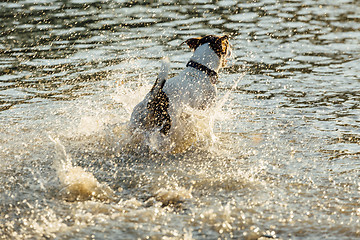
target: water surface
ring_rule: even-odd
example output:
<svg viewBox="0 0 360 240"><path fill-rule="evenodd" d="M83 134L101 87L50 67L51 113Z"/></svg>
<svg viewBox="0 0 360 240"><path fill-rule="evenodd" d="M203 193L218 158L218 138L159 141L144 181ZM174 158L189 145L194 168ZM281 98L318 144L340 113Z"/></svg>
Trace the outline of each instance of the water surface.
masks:
<svg viewBox="0 0 360 240"><path fill-rule="evenodd" d="M360 56L360 3L355 0L325 1L306 0L300 1L261 0L257 1L214 1L207 3L200 1L153 1L149 2L97 1L24 0L0 2L0 195L0 239L75 239L146 239L256 239L260 238L299 239L360 239ZM235 56L228 68L222 70L218 86L219 100L213 128L217 141L205 146L194 146L184 153L173 155L161 154L142 147L125 145L127 138L122 126L128 121L132 109L142 98L155 80L163 56L171 58L172 76L182 70L191 55L190 50L180 44L186 39L207 34L230 34Z"/></svg>

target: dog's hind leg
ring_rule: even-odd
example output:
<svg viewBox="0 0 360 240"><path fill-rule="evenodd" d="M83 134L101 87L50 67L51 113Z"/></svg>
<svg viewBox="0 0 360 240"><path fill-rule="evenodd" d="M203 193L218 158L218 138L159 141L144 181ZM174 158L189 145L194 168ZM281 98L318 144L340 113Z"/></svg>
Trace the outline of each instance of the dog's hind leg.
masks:
<svg viewBox="0 0 360 240"><path fill-rule="evenodd" d="M157 79L150 92L150 97L147 106L149 113L148 118L148 122L151 127L161 127L160 133L167 135L171 127L171 120L170 116L168 112L169 104L169 99L163 90L163 88L167 78L169 67L169 61L164 61L160 72Z"/></svg>

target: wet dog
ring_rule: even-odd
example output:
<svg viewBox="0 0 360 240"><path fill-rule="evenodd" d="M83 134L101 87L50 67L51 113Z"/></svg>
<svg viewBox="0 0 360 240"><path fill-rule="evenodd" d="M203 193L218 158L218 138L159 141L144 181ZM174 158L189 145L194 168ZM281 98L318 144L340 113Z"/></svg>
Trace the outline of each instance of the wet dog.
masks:
<svg viewBox="0 0 360 240"><path fill-rule="evenodd" d="M218 71L226 65L226 60L231 54L231 49L227 35L222 36L208 35L203 37L187 39L185 42L194 52L187 64L185 69L173 78L167 79L169 68L169 62L165 61L157 78L155 83L150 91L145 97L133 110L130 121L130 126L132 130L159 131L162 135L167 136L174 130L180 127L178 119L182 116L184 107L190 107L194 109L204 110L214 105L216 97L216 84L218 81Z"/></svg>

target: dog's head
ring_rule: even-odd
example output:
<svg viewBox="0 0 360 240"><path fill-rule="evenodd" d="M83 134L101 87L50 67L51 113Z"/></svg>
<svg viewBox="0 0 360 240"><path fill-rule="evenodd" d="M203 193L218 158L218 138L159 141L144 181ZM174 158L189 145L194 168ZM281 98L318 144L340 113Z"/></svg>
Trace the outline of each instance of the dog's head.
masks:
<svg viewBox="0 0 360 240"><path fill-rule="evenodd" d="M217 54L221 61L221 67L225 67L226 65L226 58L230 57L231 55L231 48L228 35L220 36L211 35L207 35L207 36L196 38L192 38L185 41L185 42L191 49L195 50L200 46L204 44L208 43L212 50Z"/></svg>

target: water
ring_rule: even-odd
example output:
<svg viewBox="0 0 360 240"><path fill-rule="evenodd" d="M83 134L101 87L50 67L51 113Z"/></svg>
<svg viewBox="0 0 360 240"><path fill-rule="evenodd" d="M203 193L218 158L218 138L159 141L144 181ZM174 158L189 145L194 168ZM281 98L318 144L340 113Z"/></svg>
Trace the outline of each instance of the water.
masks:
<svg viewBox="0 0 360 240"><path fill-rule="evenodd" d="M202 1L154 1L150 3L113 1L63 1L53 0L0 2L0 160L0 239L147 239L268 239L360 239L360 105L360 16L360 3L355 0L325 1L306 0L300 1L215 1L207 4ZM173 74L180 72L192 53L181 42L193 36L229 33L235 56L230 66L222 71L218 86L219 98L213 128L199 127L199 134L204 130L213 130L216 140L178 154L161 154L138 145L131 145L124 127L134 106L142 99L156 78L162 57L169 56Z"/></svg>

